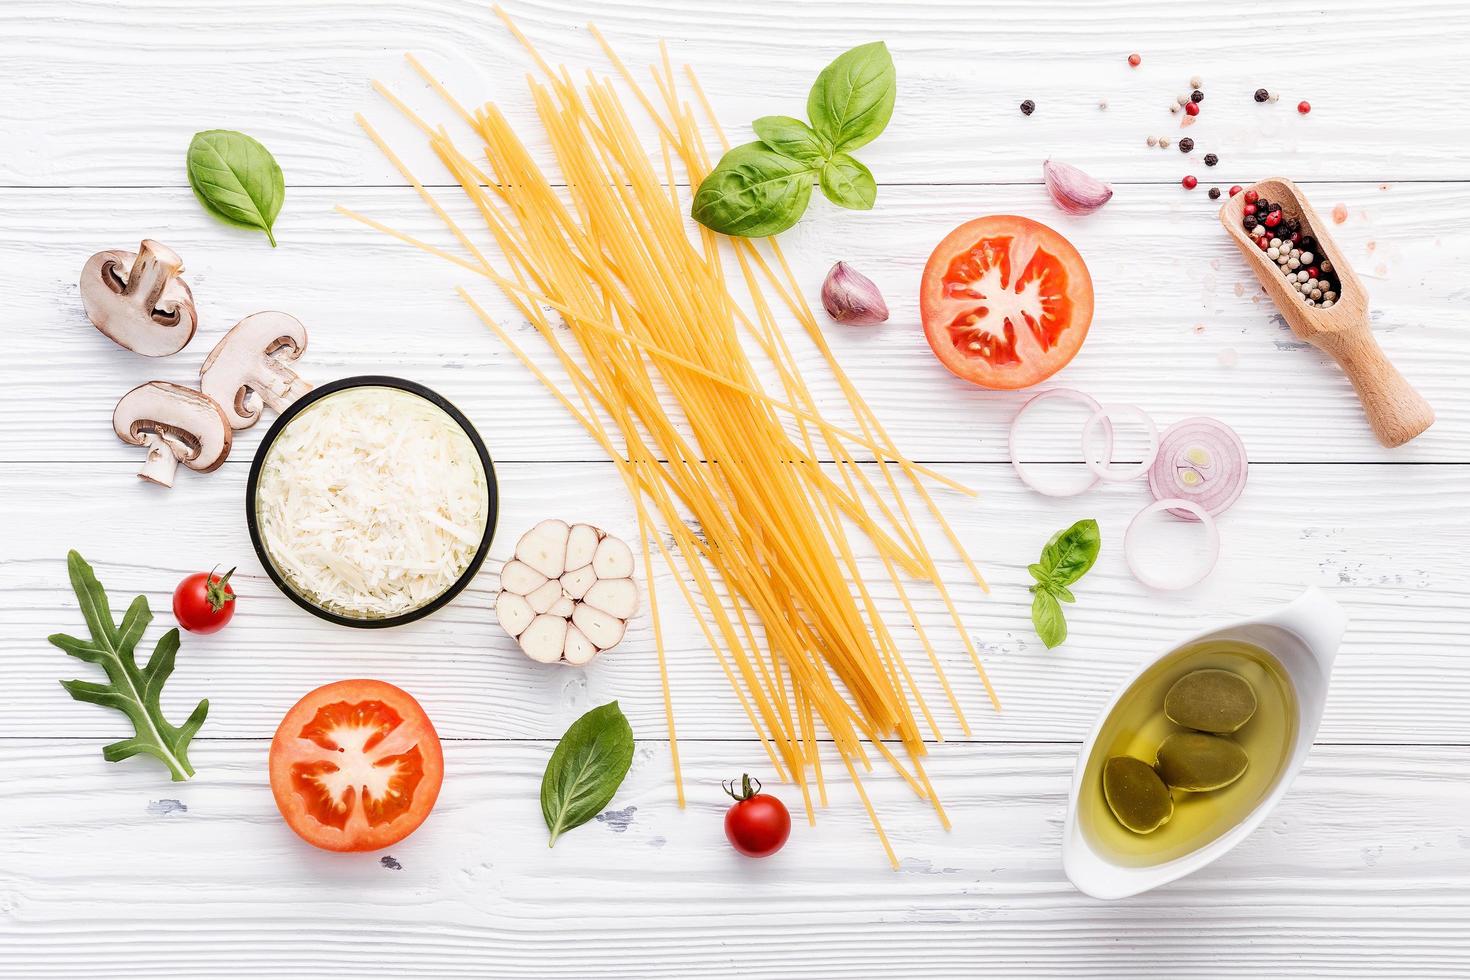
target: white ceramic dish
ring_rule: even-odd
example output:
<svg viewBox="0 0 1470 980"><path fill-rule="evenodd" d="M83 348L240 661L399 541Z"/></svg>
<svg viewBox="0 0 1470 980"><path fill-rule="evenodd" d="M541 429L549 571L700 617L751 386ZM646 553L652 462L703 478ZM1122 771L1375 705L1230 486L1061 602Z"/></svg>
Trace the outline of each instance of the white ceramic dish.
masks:
<svg viewBox="0 0 1470 980"><path fill-rule="evenodd" d="M1348 621L1342 607L1314 586L1288 605L1270 613L1200 633L1171 646L1143 665L1123 683L1102 711L1080 751L1069 798L1063 845L1063 867L1067 876L1081 892L1100 899L1115 899L1135 895L1193 873L1225 854L1254 831L1285 794L1304 761L1318 731L1333 663ZM1079 826L1078 805L1088 761L1100 732L1126 691L1149 668L1182 647L1205 640L1237 640L1265 649L1279 662L1294 687L1298 712L1295 739L1284 767L1268 794L1233 828L1207 844L1177 859L1146 866L1126 865L1113 860L1092 846Z"/></svg>

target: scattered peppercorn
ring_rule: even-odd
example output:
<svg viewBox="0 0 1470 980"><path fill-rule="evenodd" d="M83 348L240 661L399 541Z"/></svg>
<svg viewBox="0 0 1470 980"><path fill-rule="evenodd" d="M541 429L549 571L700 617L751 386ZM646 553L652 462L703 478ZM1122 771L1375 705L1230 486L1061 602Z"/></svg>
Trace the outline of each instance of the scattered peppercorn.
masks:
<svg viewBox="0 0 1470 980"><path fill-rule="evenodd" d="M1027 99L1022 102L1019 107L1023 115L1030 116L1035 110L1036 106L1033 100Z"/></svg>
<svg viewBox="0 0 1470 980"><path fill-rule="evenodd" d="M1211 187L1208 192L1209 198L1213 200L1219 199L1221 195L1221 190L1217 187Z"/></svg>
<svg viewBox="0 0 1470 980"><path fill-rule="evenodd" d="M1305 115L1311 111L1311 106L1309 102L1305 100L1298 103L1297 110L1299 113Z"/></svg>
<svg viewBox="0 0 1470 980"><path fill-rule="evenodd" d="M1200 110L1198 103L1190 102L1183 107L1187 115L1192 116L1197 116Z"/></svg>
<svg viewBox="0 0 1470 980"><path fill-rule="evenodd" d="M1192 102L1199 103L1203 101L1204 97L1204 93L1200 89L1196 88L1192 91L1190 98Z"/></svg>
<svg viewBox="0 0 1470 980"><path fill-rule="evenodd" d="M1130 66L1137 67L1141 64L1141 55L1134 53L1128 56L1127 61Z"/></svg>
<svg viewBox="0 0 1470 980"><path fill-rule="evenodd" d="M1229 190L1229 196L1234 197L1242 191L1242 187L1239 185L1233 185Z"/></svg>
<svg viewBox="0 0 1470 980"><path fill-rule="evenodd" d="M1258 103L1264 103L1270 98L1270 94L1266 88L1258 88L1254 94L1254 100Z"/></svg>
<svg viewBox="0 0 1470 980"><path fill-rule="evenodd" d="M1214 167L1218 162L1218 156L1213 153L1209 153L1204 156L1204 161L1207 166Z"/></svg>
<svg viewBox="0 0 1470 980"><path fill-rule="evenodd" d="M1188 175L1181 179L1182 186L1186 189L1194 189L1198 183L1197 178L1192 175Z"/></svg>
<svg viewBox="0 0 1470 980"><path fill-rule="evenodd" d="M1191 77L1189 84L1192 89L1202 89L1202 80L1200 76L1196 75Z"/></svg>
<svg viewBox="0 0 1470 980"><path fill-rule="evenodd" d="M1190 153L1194 147L1194 142L1192 138L1187 137L1180 139L1179 146L1180 153Z"/></svg>
<svg viewBox="0 0 1470 980"><path fill-rule="evenodd" d="M1157 146L1159 141L1158 137L1150 135L1146 140L1147 145L1151 147Z"/></svg>

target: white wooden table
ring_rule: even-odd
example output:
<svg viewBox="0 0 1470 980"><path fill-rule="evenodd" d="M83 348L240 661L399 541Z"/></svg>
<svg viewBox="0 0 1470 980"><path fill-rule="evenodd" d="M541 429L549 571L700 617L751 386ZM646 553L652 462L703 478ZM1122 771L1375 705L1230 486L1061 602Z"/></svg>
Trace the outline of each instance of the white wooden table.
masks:
<svg viewBox="0 0 1470 980"><path fill-rule="evenodd" d="M945 834L893 777L870 780L903 864L890 871L850 790L833 780L833 805L771 861L742 861L722 841L720 783L764 759L686 610L665 602L690 806L675 808L650 624L640 616L620 650L585 671L536 667L515 651L491 618L497 569L523 527L548 515L634 529L623 486L600 452L452 294L460 274L333 214L338 202L431 235L432 219L351 121L363 109L427 170L428 154L367 87L376 76L427 102L399 55L413 50L468 101L495 99L528 136L537 133L524 92L525 57L479 2L7 0L0 8L0 291L5 348L0 374L0 977L301 977L374 970L402 976L1087 976L1199 975L1464 976L1470 973L1470 513L1469 340L1470 186L1466 178L1470 6L1445 0L1356 0L1328 5L1126 3L841 3L522 0L511 11L552 61L603 68L583 25L590 15L634 63L652 59L659 36L698 68L719 113L740 137L755 115L799 111L814 73L842 48L879 37L892 47L902 88L893 125L864 155L883 187L871 214L843 213L819 200L785 241L811 297L831 262L844 258L879 281L895 314L881 329L829 329L848 370L907 451L984 490L978 503L945 496L948 513L995 586L990 599L964 592L964 611L1006 708L991 715L957 644L943 651L976 732L935 747L933 772L956 826ZM317 622L274 590L250 551L241 510L245 474L264 426L243 433L223 470L162 492L133 478L138 461L109 431L111 406L126 389L154 377L188 383L222 329L256 309L287 309L310 325L309 377L394 372L437 388L473 418L497 462L504 505L492 558L471 588L441 614L401 630L361 633ZM1139 660L1185 633L1286 600L1311 583L1329 587L1352 616L1317 748L1284 804L1247 843L1206 871L1142 898L1104 905L1074 892L1059 870L1060 826L1076 747L1107 695ZM1061 229L1083 252L1097 284L1097 316L1085 350L1057 381L1105 400L1139 403L1161 421L1215 414L1239 430L1253 459L1249 489L1221 523L1225 553L1208 582L1178 596L1151 595L1125 572L1120 535L1147 495L1135 484L1058 502L1024 491L1006 463L1005 430L1019 397L981 392L946 375L917 328L916 277L932 245L960 220L998 211L1033 215ZM269 736L289 704L318 684L354 675L390 679L418 696L444 736L448 779L431 820L388 854L334 855L308 849L279 820L264 773ZM1324 213L1345 204L1338 243L1368 281L1379 340L1440 413L1428 435L1394 453L1375 445L1344 377L1275 318L1217 223L1204 190L1274 173L1297 179ZM98 749L124 732L118 715L70 701L55 681L90 672L45 643L47 633L82 628L62 562L68 547L83 551L117 600L144 591L166 627L170 589L187 572L238 562L239 615L224 634L186 638L164 705L174 718L206 695L213 709L193 752L198 778L174 785L147 759L107 765ZM111 346L82 317L76 276L89 253L155 236L184 254L204 325L185 353L155 362ZM535 790L553 741L581 711L616 697L640 738L634 769L608 813L547 850ZM183 179L188 137L206 127L246 130L275 151L290 184L275 249L202 213ZM1085 515L1102 522L1105 556L1078 591L1069 644L1048 653L1029 630L1025 569L1051 531ZM1045 156L1071 160L1116 183L1116 199L1086 220L1059 215L1038 181ZM1145 147L1148 134L1181 135L1164 106L1197 73L1208 93L1192 157ZM1072 433L1056 430L1050 459L1076 459ZM1279 105L1253 103L1258 85L1281 91Z"/></svg>

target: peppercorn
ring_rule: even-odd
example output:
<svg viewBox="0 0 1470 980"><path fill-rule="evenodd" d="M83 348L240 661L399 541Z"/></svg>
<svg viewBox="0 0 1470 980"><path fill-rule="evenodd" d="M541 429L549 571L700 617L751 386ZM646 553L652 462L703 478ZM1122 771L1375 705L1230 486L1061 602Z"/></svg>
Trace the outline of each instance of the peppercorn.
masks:
<svg viewBox="0 0 1470 980"><path fill-rule="evenodd" d="M1257 204L1259 200L1259 193L1253 189L1245 191L1245 202L1249 205Z"/></svg>
<svg viewBox="0 0 1470 980"><path fill-rule="evenodd" d="M1180 153L1190 153L1194 147L1194 142L1192 138L1187 137L1180 139L1179 146Z"/></svg>
<svg viewBox="0 0 1470 980"><path fill-rule="evenodd" d="M1134 53L1128 56L1127 61L1130 66L1137 67L1141 64L1141 55Z"/></svg>
<svg viewBox="0 0 1470 980"><path fill-rule="evenodd" d="M1035 110L1036 106L1033 100L1027 99L1022 102L1019 107L1023 115L1030 116Z"/></svg>
<svg viewBox="0 0 1470 980"><path fill-rule="evenodd" d="M1221 192L1218 187L1210 187L1208 194L1209 198L1213 200L1219 199Z"/></svg>
<svg viewBox="0 0 1470 980"><path fill-rule="evenodd" d="M1204 97L1204 93L1197 88L1192 91L1190 98L1193 103L1199 103L1203 101Z"/></svg>
<svg viewBox="0 0 1470 980"><path fill-rule="evenodd" d="M1197 116L1200 110L1198 104L1194 102L1190 102L1183 107L1187 115L1192 116Z"/></svg>
<svg viewBox="0 0 1470 980"><path fill-rule="evenodd" d="M1266 88L1258 88L1254 94L1254 100L1258 103L1264 103L1269 99L1270 94Z"/></svg>
<svg viewBox="0 0 1470 980"><path fill-rule="evenodd" d="M1213 167L1218 163L1218 156L1212 152L1205 155L1204 159L1205 165Z"/></svg>
<svg viewBox="0 0 1470 980"><path fill-rule="evenodd" d="M1241 192L1242 188L1240 185L1232 185L1229 191L1229 196L1233 198L1235 196Z"/></svg>
<svg viewBox="0 0 1470 980"><path fill-rule="evenodd" d="M1279 211L1272 211L1265 219L1264 224L1269 228L1276 228L1280 222L1281 218Z"/></svg>
<svg viewBox="0 0 1470 980"><path fill-rule="evenodd" d="M1300 114L1308 114L1311 110L1311 104L1307 101L1304 100L1298 103L1297 110Z"/></svg>
<svg viewBox="0 0 1470 980"><path fill-rule="evenodd" d="M1202 89L1202 80L1200 76L1196 75L1191 77L1189 84L1192 89Z"/></svg>
<svg viewBox="0 0 1470 980"><path fill-rule="evenodd" d="M1305 251L1315 251L1316 247L1316 242L1314 236L1306 235L1300 239L1300 246Z"/></svg>
<svg viewBox="0 0 1470 980"><path fill-rule="evenodd" d="M1194 189L1198 183L1197 178L1191 175L1187 175L1181 179L1182 186L1186 189Z"/></svg>

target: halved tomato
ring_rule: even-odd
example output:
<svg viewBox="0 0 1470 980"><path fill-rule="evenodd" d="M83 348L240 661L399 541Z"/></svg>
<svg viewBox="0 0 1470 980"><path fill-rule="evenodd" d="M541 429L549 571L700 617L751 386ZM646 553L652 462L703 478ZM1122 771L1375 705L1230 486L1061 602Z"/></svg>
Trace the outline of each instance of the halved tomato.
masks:
<svg viewBox="0 0 1470 980"><path fill-rule="evenodd" d="M998 215L975 219L956 228L935 248L924 269L920 295L921 314L927 340L942 363L955 375L989 389L1020 389L1041 382L1069 363L1085 340L1093 314L1093 287L1085 262L1072 244L1051 228L1022 216Z"/></svg>
<svg viewBox="0 0 1470 980"><path fill-rule="evenodd" d="M269 757L270 784L278 807L290 828L310 844L332 851L368 851L390 846L408 836L424 822L438 797L444 776L441 744L430 720L412 696L392 685L378 680L356 679L327 684L306 695L287 713L274 736Z"/></svg>

